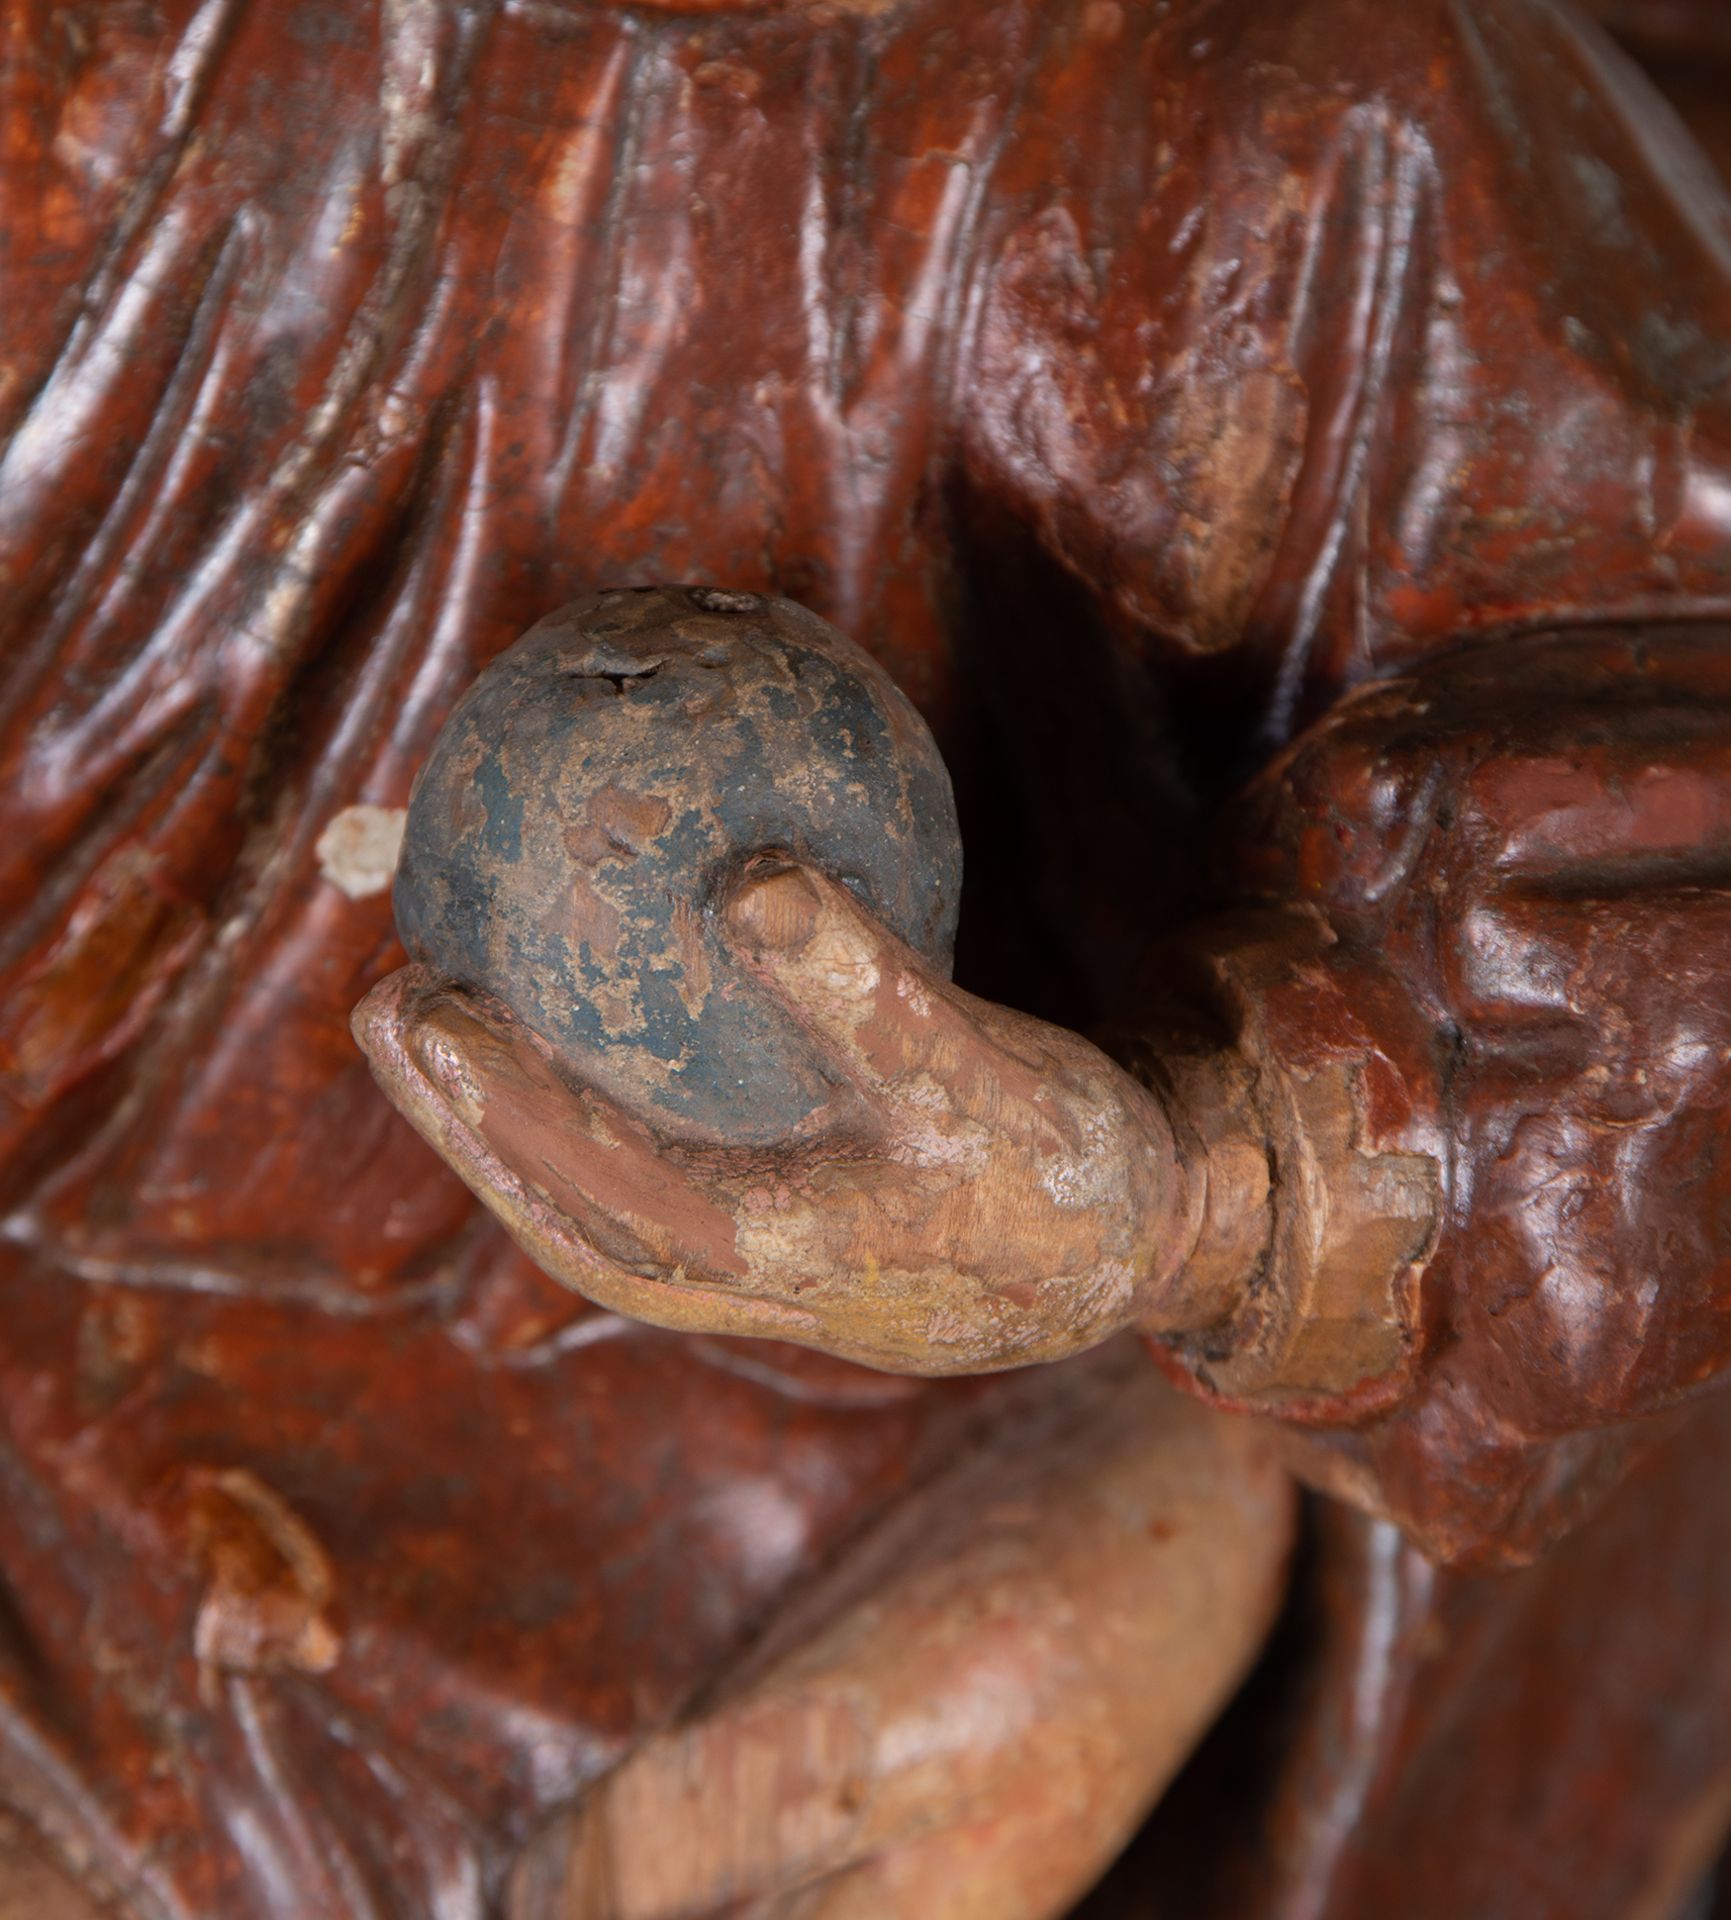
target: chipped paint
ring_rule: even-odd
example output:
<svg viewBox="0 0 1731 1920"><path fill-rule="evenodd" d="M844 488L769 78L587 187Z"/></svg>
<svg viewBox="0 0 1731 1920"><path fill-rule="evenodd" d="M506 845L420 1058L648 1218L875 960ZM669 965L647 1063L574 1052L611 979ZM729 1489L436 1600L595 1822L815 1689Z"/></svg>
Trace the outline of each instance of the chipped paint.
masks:
<svg viewBox="0 0 1731 1920"><path fill-rule="evenodd" d="M398 865L407 819L407 809L361 804L344 808L331 819L314 846L321 877L353 901L377 896L390 888Z"/></svg>

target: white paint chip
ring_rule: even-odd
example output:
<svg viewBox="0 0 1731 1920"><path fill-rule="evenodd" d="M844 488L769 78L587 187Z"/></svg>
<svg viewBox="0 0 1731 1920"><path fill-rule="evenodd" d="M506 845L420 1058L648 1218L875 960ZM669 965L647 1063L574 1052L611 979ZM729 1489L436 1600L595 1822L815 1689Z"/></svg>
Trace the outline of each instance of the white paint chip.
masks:
<svg viewBox="0 0 1731 1920"><path fill-rule="evenodd" d="M375 896L390 888L402 847L407 817L406 809L361 804L346 808L335 814L315 844L321 875L350 899L358 900Z"/></svg>

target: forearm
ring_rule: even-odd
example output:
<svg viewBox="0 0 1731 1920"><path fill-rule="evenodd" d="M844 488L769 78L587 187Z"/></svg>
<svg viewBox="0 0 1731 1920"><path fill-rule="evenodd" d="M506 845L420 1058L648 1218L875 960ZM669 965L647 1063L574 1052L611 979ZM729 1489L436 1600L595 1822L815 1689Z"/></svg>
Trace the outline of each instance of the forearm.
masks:
<svg viewBox="0 0 1731 1920"><path fill-rule="evenodd" d="M1227 828L1227 877L1248 911L1180 939L1160 967L1201 984L1190 997L1214 1022L1172 1046L1170 1012L1155 1015L1140 1055L1178 1111L1215 1097L1237 1139L1266 1142L1272 1187L1263 1260L1245 1269L1237 1304L1206 1334L1157 1341L1163 1360L1197 1390L1316 1432L1314 1475L1400 1520L1443 1555L1526 1554L1560 1526L1651 1420L1731 1368L1722 1115L1731 1087L1731 650L1720 630L1555 635L1470 650L1346 701L1257 782Z"/></svg>

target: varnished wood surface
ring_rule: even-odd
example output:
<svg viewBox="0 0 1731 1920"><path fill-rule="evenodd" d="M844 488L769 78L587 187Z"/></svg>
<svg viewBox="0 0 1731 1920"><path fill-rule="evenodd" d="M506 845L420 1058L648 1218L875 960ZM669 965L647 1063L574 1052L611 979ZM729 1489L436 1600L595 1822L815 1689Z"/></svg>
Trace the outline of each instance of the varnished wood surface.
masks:
<svg viewBox="0 0 1731 1920"><path fill-rule="evenodd" d="M8 11L0 165L0 779L0 1188L7 1214L0 1348L8 1792L145 1915L481 1914L518 1836L715 1686L792 1588L955 1451L994 1389L905 1387L819 1360L662 1338L585 1311L525 1270L372 1087L347 1012L398 959L382 883L330 851L407 790L456 694L531 620L589 588L659 577L785 591L871 649L929 716L956 772L973 872L963 982L1074 1027L1132 1014L1138 956L1221 895L1202 852L1217 805L1281 745L1321 768L1348 689L1481 638L1518 678L1525 634L1568 622L1706 622L1731 610L1726 215L1692 153L1606 48L1538 0L952 4L688 12L594 4L36 4ZM1719 1533L1717 1493L1678 1470L1675 1523L1598 1562L1586 1529L1577 1653L1511 1739L1495 1662L1463 1667L1449 1705L1485 1744L1438 1742L1370 1882L1425 1846L1539 1879L1536 1827L1483 1755L1519 1756L1603 1817L1592 1868L1543 1882L1569 1920L1606 1920L1718 1766L1706 1734L1658 1771L1624 1722L1623 1673L1666 1726L1721 1698L1690 1637L1719 1587L1686 1553ZM1655 1294L1641 1340L1583 1341L1616 1374L1559 1414L1541 1336L1486 1337L1469 1399L1515 1420L1535 1534L1573 1513L1574 1467L1616 1444L1596 1429L1668 1402L1713 1356ZM1390 1428L1353 1433L1363 1495L1463 1527L1457 1462L1487 1441L1441 1374ZM1644 926L1682 950L1708 922L1624 891L1632 934L1588 951L1569 1019L1617 1000ZM1590 1154L1504 1198L1510 1221L1592 1172L1591 1203L1645 1205L1644 1168L1610 1196ZM1658 963L1639 969L1649 1028L1677 1035L1689 1008ZM1458 1255L1442 1322L1490 1311ZM1689 850L1698 894L1721 842L1710 807ZM1717 1218L1713 1194L1679 1201L1685 1247Z"/></svg>

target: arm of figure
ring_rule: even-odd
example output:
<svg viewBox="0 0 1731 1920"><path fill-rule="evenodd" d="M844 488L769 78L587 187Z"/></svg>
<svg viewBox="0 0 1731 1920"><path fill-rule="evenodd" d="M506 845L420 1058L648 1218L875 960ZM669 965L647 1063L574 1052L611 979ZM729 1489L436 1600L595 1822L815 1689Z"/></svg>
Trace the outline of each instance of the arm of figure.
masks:
<svg viewBox="0 0 1731 1920"><path fill-rule="evenodd" d="M1721 1098L1716 812L1726 756L1713 678L1723 639L1540 640L1546 622L1709 612L1730 589L1723 393L1711 341L1731 335L1726 206L1654 99L1578 21L1519 0L1372 12L1357 0L1314 0L1287 10L1242 6L1239 29L1183 48L1150 35L1184 71L1172 146L1145 225L1174 227L1100 279L1053 254L1114 255L1073 170L1034 150L1006 154L1003 179L1061 183L1031 228L1011 227L984 298L966 458L1148 644L1194 660L1233 647L1247 680L1264 671L1269 732L1324 715L1271 780L1308 768L1306 803L1242 842L1308 850L1248 887L1260 909L1196 929L1167 953L1168 1001L1117 1049L1129 1072L1078 1038L973 1000L937 978L818 875L758 870L726 905L732 938L853 1098L851 1119L775 1150L683 1149L555 1075L537 1042L493 1005L408 975L366 1004L360 1032L390 1093L549 1269L608 1303L670 1324L779 1335L907 1371L964 1371L1057 1357L1137 1323L1203 1392L1344 1436L1324 1461L1331 1484L1411 1525L1437 1553L1531 1552L1613 1468L1627 1436L1605 1432L1718 1373L1712 1117ZM1561 714L1601 745L1587 839L1550 838ZM1480 1225L1485 1197L1526 1152L1539 1154L1515 1216L1567 1208L1514 1259ZM1317 847L1393 848L1357 907L1314 878ZM1428 770L1399 790L1348 746L1386 723ZM1630 786L1694 795L1655 857ZM1528 894L1496 890L1518 872L1582 938L1547 961ZM1695 1142L1670 1188L1649 1194L1640 1144ZM1482 763L1504 770L1485 832L1469 832L1462 798ZM1601 1129L1543 1119L1612 1086ZM1630 1102L1682 1062L1672 1098L1633 1127ZM1567 1256L1569 1223L1593 1216L1603 1261ZM1654 337L1644 289L1669 288L1674 320ZM1447 955L1485 933L1479 974L1451 973ZM1509 1009L1538 992L1554 1018L1541 1034ZM1398 943L1407 925L1430 928L1439 959ZM1411 669L1336 710L1344 685ZM1619 1037L1616 1061L1581 1051L1597 1028ZM1475 983L1501 954L1504 982L1487 997Z"/></svg>
<svg viewBox="0 0 1731 1920"><path fill-rule="evenodd" d="M1518 650L1486 644L1361 691L1309 731L1253 786L1228 825L1227 886L1239 908L1194 926L1156 957L1159 992L1120 1046L1128 1071L1082 1040L973 1000L943 981L818 875L783 869L745 881L728 916L745 951L859 1095L854 1122L789 1149L684 1148L557 1076L536 1040L488 998L399 975L362 1008L362 1036L392 1096L549 1270L620 1310L676 1325L777 1335L908 1371L955 1371L1060 1357L1133 1323L1156 1337L1164 1364L1208 1398L1291 1422L1311 1476L1398 1519L1444 1557L1531 1553L1617 1471L1636 1429L1731 1366L1731 1308L1720 1119L1731 1092L1731 642L1722 628L1531 636Z"/></svg>
<svg viewBox="0 0 1731 1920"><path fill-rule="evenodd" d="M542 1041L489 995L462 992L413 967L391 978L356 1013L357 1031L387 1092L546 1270L614 1309L668 1326L786 1338L897 1371L971 1373L1066 1356L1144 1318L1175 1328L1217 1319L1221 1260L1211 1258L1204 1140L1176 1135L1162 1103L1084 1038L966 995L868 915L845 888L808 869L772 863L747 872L724 906L723 921L747 966L803 1027L828 1076L851 1094L842 1117L814 1136L769 1149L685 1145L559 1073ZM1261 1163L1232 1172L1254 1185Z"/></svg>
<svg viewBox="0 0 1731 1920"><path fill-rule="evenodd" d="M1517 649L1488 643L1350 697L1258 779L1227 826L1231 890L1272 910L1264 925L1316 928L1313 958L1254 980L1241 921L1193 931L1167 977L1187 964L1227 1028L1274 1040L1264 1058L1302 1111L1316 1084L1319 1030L1308 1010L1352 980L1361 1005L1400 1006L1413 1046L1399 1075L1360 1076L1356 1110L1363 1148L1410 1105L1434 1116L1440 1201L1434 1235L1401 1309L1398 1357L1379 1379L1336 1380L1337 1402L1315 1394L1322 1381L1247 1312L1236 1327L1165 1351L1205 1392L1281 1412L1308 1429L1311 1474L1395 1517L1444 1556L1528 1555L1571 1522L1664 1416L1731 1370L1731 1168L1723 1119L1731 1093L1731 633L1722 627L1530 635ZM1282 1209L1305 1188L1276 1168ZM1401 1028L1381 1011L1367 1024L1386 1035Z"/></svg>
<svg viewBox="0 0 1731 1920"><path fill-rule="evenodd" d="M515 1876L510 1920L681 1920L746 1910L778 1919L1027 1920L1069 1910L1133 1831L1249 1667L1280 1602L1292 1535L1292 1492L1257 1435L1150 1387L1145 1368L1120 1348L1026 1379L1012 1397L1015 1409L937 1484L918 1491L797 1604L716 1702L645 1745L530 1845Z"/></svg>
<svg viewBox="0 0 1731 1920"><path fill-rule="evenodd" d="M1196 929L1166 950L1167 984L1198 983L1177 1029L1148 1013L1135 1058L1180 1100L1237 1055L1260 1105L1275 1178L1267 1247L1234 1314L1161 1350L1206 1391L1339 1436L1311 1450L1314 1470L1448 1555L1531 1552L1582 1507L1657 1407L1721 1374L1722 1226L1714 1143L1722 1100L1723 634L1546 640L1546 627L1717 617L1731 591L1731 210L1722 187L1644 78L1572 10L1520 0L1429 0L1395 9L1342 0L1269 7L1176 8L1139 64L1115 44L1076 47L1077 82L1105 99L1092 149L1061 156L1045 123L1008 152L1000 180L1009 208L985 283L964 444L975 493L1018 500L1031 542L1098 592L1103 624L1204 697L1226 685L1244 727L1294 751L1232 830L1225 894L1273 909ZM1139 151L1151 161L1135 222L1097 185ZM1356 850L1380 863L1347 909L1322 870ZM1154 136L1125 140L1138 89Z"/></svg>

